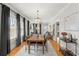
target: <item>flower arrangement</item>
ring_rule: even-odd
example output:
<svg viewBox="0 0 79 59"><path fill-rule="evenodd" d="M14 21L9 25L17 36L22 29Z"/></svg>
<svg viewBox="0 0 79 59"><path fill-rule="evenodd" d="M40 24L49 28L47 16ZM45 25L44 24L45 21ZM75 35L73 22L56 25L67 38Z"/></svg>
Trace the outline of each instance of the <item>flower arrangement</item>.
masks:
<svg viewBox="0 0 79 59"><path fill-rule="evenodd" d="M67 34L66 32L62 32L61 34L65 40L67 37L66 38Z"/></svg>
<svg viewBox="0 0 79 59"><path fill-rule="evenodd" d="M68 34L66 32L62 32L61 35L63 35L63 36Z"/></svg>

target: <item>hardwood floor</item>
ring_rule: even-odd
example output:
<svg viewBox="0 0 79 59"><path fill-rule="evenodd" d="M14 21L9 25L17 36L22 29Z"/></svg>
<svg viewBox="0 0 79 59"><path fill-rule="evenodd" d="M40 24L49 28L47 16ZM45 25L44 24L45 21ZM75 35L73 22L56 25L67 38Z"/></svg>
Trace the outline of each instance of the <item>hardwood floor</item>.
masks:
<svg viewBox="0 0 79 59"><path fill-rule="evenodd" d="M21 45L20 45L12 50L9 54L6 55L9 56L15 56L17 52L19 52L21 48L23 48L24 45L28 45L27 44L26 42L22 42Z"/></svg>
<svg viewBox="0 0 79 59"><path fill-rule="evenodd" d="M62 52L60 51L59 50L60 47L58 43L57 45L57 42L53 40L49 39L49 40L51 43L56 52L58 56L63 56Z"/></svg>
<svg viewBox="0 0 79 59"><path fill-rule="evenodd" d="M21 48L23 48L24 45L28 45L27 44L26 42L22 42L21 45L15 48L8 54L6 55L9 56L15 56L17 52L19 52ZM55 42L57 41L51 40L49 40L51 44L58 56L63 56L62 52L60 51L59 50L59 45Z"/></svg>

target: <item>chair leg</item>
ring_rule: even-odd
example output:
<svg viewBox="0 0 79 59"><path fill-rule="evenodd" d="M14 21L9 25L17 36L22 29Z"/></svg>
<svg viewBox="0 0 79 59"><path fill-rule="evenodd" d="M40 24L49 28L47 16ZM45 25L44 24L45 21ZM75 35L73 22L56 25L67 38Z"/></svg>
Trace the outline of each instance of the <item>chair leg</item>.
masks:
<svg viewBox="0 0 79 59"><path fill-rule="evenodd" d="M29 41L28 48L28 52L30 55L30 43Z"/></svg>
<svg viewBox="0 0 79 59"><path fill-rule="evenodd" d="M43 47L43 55L44 53L44 45Z"/></svg>
<svg viewBox="0 0 79 59"><path fill-rule="evenodd" d="M35 50L35 44L34 46L34 52Z"/></svg>
<svg viewBox="0 0 79 59"><path fill-rule="evenodd" d="M25 44L25 51L27 51L27 48Z"/></svg>
<svg viewBox="0 0 79 59"><path fill-rule="evenodd" d="M28 52L30 55L30 45L28 45Z"/></svg>
<svg viewBox="0 0 79 59"><path fill-rule="evenodd" d="M37 52L38 50L38 44L37 46Z"/></svg>
<svg viewBox="0 0 79 59"><path fill-rule="evenodd" d="M47 41L45 45L46 46L46 50L48 53L48 43Z"/></svg>
<svg viewBox="0 0 79 59"><path fill-rule="evenodd" d="M48 49L47 45L45 45L46 49L47 52L48 50Z"/></svg>

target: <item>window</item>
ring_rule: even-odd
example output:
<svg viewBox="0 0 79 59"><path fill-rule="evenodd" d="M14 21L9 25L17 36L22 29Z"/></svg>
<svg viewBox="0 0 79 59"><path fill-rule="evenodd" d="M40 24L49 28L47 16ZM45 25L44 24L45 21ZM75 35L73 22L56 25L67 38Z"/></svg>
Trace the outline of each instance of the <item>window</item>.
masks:
<svg viewBox="0 0 79 59"><path fill-rule="evenodd" d="M27 35L27 20L25 20L25 24L26 28L25 26L26 30L26 37Z"/></svg>
<svg viewBox="0 0 79 59"><path fill-rule="evenodd" d="M16 14L11 11L10 14L10 39L18 38L17 37L17 25Z"/></svg>
<svg viewBox="0 0 79 59"><path fill-rule="evenodd" d="M21 41L22 43L24 32L24 26L23 17L20 16L20 22L21 34Z"/></svg>
<svg viewBox="0 0 79 59"><path fill-rule="evenodd" d="M16 47L17 34L17 23L16 14L12 11L10 11L10 22L9 20L10 24L10 50L11 50Z"/></svg>

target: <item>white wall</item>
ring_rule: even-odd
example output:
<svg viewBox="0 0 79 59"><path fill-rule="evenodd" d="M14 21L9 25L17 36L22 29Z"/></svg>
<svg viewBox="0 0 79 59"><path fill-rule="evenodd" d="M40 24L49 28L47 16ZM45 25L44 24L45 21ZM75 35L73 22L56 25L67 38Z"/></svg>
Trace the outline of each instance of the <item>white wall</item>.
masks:
<svg viewBox="0 0 79 59"><path fill-rule="evenodd" d="M64 24L65 21L64 20L67 18L69 19L68 21L71 21L71 20L74 21L74 20L77 21L79 19L78 15L79 15L79 4L76 3L76 4L72 4L64 10L60 15L58 15L59 17L57 17L54 22L56 22L58 20L60 22L59 31L61 33L61 32L65 31L72 34L72 35L75 36L76 38L78 38L78 41L77 42L78 42L78 46L77 46L77 55L79 55L79 31L71 31L71 30L65 30L65 28L64 27L65 25ZM71 45L68 46L68 48L70 48L70 49L74 50L73 46ZM69 16L70 18L66 17ZM71 23L71 24L74 24L74 23ZM78 26L79 24L77 24ZM76 23L75 23L76 24ZM60 34L61 35L61 34ZM63 45L63 44L62 44Z"/></svg>

